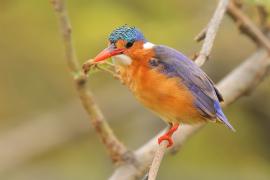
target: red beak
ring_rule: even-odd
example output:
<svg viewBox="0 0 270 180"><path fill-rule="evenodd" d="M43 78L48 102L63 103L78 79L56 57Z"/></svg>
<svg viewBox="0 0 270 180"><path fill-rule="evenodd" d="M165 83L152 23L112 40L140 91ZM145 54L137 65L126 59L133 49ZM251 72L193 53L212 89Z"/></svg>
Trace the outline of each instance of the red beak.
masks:
<svg viewBox="0 0 270 180"><path fill-rule="evenodd" d="M94 62L97 62L105 60L113 56L120 54L124 52L124 49L117 49L114 44L110 44L112 45L108 45L110 46L106 48L102 51L94 58Z"/></svg>

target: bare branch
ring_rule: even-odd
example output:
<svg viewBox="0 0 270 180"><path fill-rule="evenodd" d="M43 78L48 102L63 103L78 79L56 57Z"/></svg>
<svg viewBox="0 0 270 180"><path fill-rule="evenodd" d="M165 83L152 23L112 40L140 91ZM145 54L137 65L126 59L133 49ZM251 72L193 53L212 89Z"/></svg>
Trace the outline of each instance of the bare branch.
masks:
<svg viewBox="0 0 270 180"><path fill-rule="evenodd" d="M120 80L119 74L116 74L118 73L114 70L109 69L105 67L103 67L98 64L96 64L96 68L103 71L108 73L114 77L115 78L119 80Z"/></svg>
<svg viewBox="0 0 270 180"><path fill-rule="evenodd" d="M242 33L243 33L248 36L255 42L260 45L264 46L270 53L270 42L268 39L263 33L252 21L248 16L243 13L241 9L240 9L233 1L229 3L227 12L230 17L235 21Z"/></svg>
<svg viewBox="0 0 270 180"><path fill-rule="evenodd" d="M268 11L267 11L266 7L260 4L259 4L257 5L256 6L256 7L258 15L259 24L261 28L262 32L266 33L269 29L269 25L267 21L267 19L269 15Z"/></svg>
<svg viewBox="0 0 270 180"><path fill-rule="evenodd" d="M66 9L65 7L64 0L52 0L51 2L54 8L57 13L60 24L61 34L62 32L65 49L66 57L68 66L73 76L78 93L82 103L89 116L92 125L101 139L103 143L108 151L113 162L118 163L134 160L132 156L124 145L119 141L115 135L107 122L104 117L100 109L94 100L91 92L87 88L87 78L84 74L80 72L80 69L78 65L78 62L75 51L72 44L71 33L71 27L69 19L67 15Z"/></svg>
<svg viewBox="0 0 270 180"><path fill-rule="evenodd" d="M211 50L213 46L214 40L216 36L218 30L224 15L225 11L226 11L229 0L220 0L218 5L213 16L210 21L207 27L207 31L205 35L205 41L202 47L198 57L197 56L196 63L201 67L208 58L210 54Z"/></svg>
<svg viewBox="0 0 270 180"><path fill-rule="evenodd" d="M65 47L65 52L66 58L70 71L75 74L79 72L80 70L76 54L74 47L73 48L71 33L72 30L69 19L68 20L67 12L65 6L63 2L58 0L51 0L51 2L54 8L58 15L59 21L64 43L63 43Z"/></svg>
<svg viewBox="0 0 270 180"><path fill-rule="evenodd" d="M111 179L132 179L140 177L146 172L154 156L153 155L156 151L156 158L154 158L153 164L149 176L150 179L155 179L166 148L163 142L159 147L156 142L156 137L134 153L136 161L130 161L132 158L128 157L129 161L123 158L128 151L118 140L114 135L109 126L106 122L100 110L94 102L91 94L86 88L86 76L85 76L77 71L77 66L73 64L74 56L70 35L70 28L63 4L62 0L53 0L57 12L58 12L63 35L66 46L66 52L72 49L70 54L67 52L67 58L71 71L80 74L74 77L78 91L84 106L92 120L92 123L109 151L113 160L125 162L126 163L117 169ZM227 97L225 94L226 105L235 101L235 100L249 91L263 78L269 67L269 59L268 54L264 54L260 51L258 55L265 56L259 60L257 59L254 65L255 56L249 59L222 81L218 87L223 91L226 89ZM196 62L200 67L207 60L213 46L213 43L218 29L228 4L230 0L220 0L217 8L208 26L205 36L205 41ZM241 27L246 26L250 34L257 38L258 42L269 50L270 46L268 39L264 35L234 4L230 3L231 13L233 17L241 22ZM179 131L175 135L175 147L180 148L184 141L188 138L202 127L205 125L203 124L199 124L194 126L182 126ZM239 79L246 84L238 83ZM232 88L231 84L235 84Z"/></svg>
<svg viewBox="0 0 270 180"><path fill-rule="evenodd" d="M205 39L207 30L208 29L208 25L200 31L195 37L194 40L198 42L199 42Z"/></svg>
<svg viewBox="0 0 270 180"><path fill-rule="evenodd" d="M154 180L156 179L159 168L164 155L167 148L168 142L164 141L159 145L159 147L155 153L154 158L150 167L149 173L149 177L148 180Z"/></svg>
<svg viewBox="0 0 270 180"><path fill-rule="evenodd" d="M220 89L223 96L225 100L223 105L226 106L230 104L236 100L241 96L249 94L261 81L267 73L267 71L269 71L270 64L270 60L269 53L263 49L259 49L258 51L251 56L244 62L243 62L241 66L233 71L220 82L217 87Z"/></svg>

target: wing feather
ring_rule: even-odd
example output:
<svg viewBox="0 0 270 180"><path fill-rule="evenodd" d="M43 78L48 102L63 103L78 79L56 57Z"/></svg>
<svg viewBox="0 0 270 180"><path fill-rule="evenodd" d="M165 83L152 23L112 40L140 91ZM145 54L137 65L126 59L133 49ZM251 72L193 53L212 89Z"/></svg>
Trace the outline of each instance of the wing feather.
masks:
<svg viewBox="0 0 270 180"><path fill-rule="evenodd" d="M169 76L178 77L182 80L185 85L190 89L196 100L195 104L202 116L211 119L216 119L216 110L214 104L216 102L224 100L218 90L214 87L214 83L210 79L196 64L184 55L177 51L171 48L164 46L154 46L155 55L156 61L157 59L159 65L163 67L161 71Z"/></svg>

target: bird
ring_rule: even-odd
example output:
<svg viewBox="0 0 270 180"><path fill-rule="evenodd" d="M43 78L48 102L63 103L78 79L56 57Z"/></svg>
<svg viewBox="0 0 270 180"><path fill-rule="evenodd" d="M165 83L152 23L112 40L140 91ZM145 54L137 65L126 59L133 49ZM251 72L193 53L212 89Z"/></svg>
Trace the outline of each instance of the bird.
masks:
<svg viewBox="0 0 270 180"><path fill-rule="evenodd" d="M224 124L233 131L236 131L230 123L222 110L220 102L223 102L223 97L212 81L203 70L185 55L173 48L163 45L157 45L152 43L147 40L139 29L133 26L123 25L112 31L108 39L108 47L102 51L93 59L92 64L99 64L111 58L117 70L120 79L143 105L163 120L169 125L169 129L161 136L157 139L159 144L164 141L167 141L167 147L171 147L174 143L171 137L180 125L187 124L193 124L207 122L220 122ZM82 68L87 69L85 65Z"/></svg>

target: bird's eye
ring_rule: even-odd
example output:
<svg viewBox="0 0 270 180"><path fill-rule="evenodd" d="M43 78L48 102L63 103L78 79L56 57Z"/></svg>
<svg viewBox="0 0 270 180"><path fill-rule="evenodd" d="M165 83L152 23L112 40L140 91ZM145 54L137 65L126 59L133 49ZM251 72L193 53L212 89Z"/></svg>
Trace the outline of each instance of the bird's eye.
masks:
<svg viewBox="0 0 270 180"><path fill-rule="evenodd" d="M127 48L128 48L132 47L134 42L127 42L125 46Z"/></svg>

